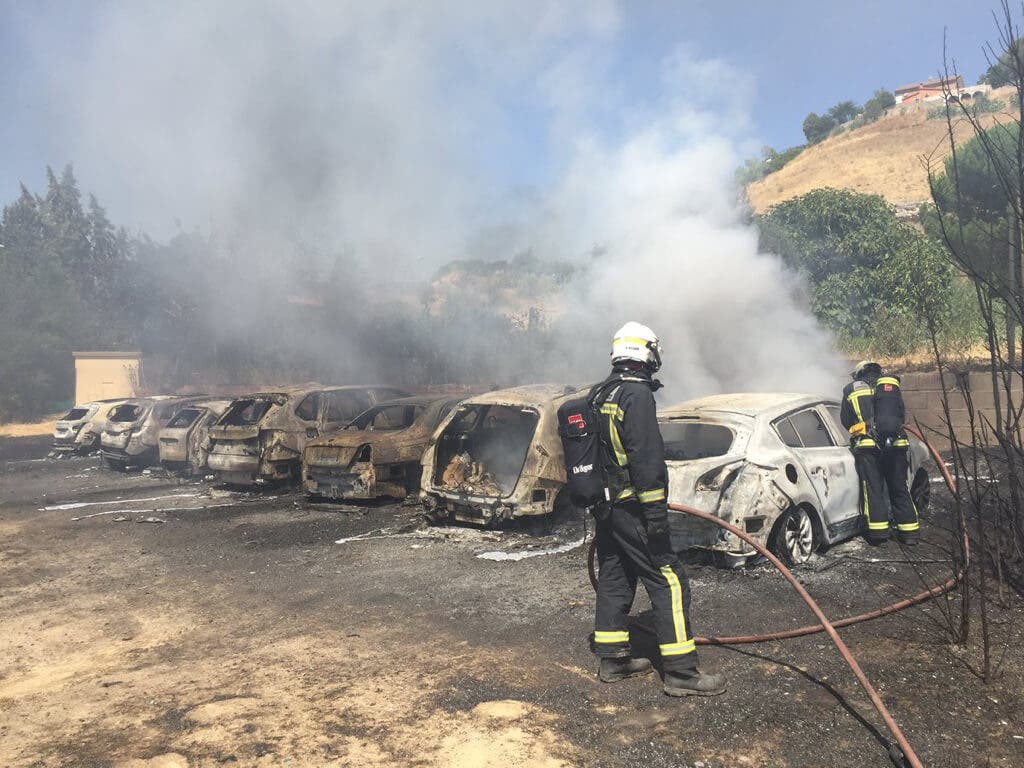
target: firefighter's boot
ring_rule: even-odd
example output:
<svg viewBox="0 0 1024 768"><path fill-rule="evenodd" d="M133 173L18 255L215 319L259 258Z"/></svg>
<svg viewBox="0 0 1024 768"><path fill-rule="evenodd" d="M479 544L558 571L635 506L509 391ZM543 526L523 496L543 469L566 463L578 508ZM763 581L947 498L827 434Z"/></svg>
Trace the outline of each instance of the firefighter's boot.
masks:
<svg viewBox="0 0 1024 768"><path fill-rule="evenodd" d="M652 664L647 658L636 658L625 657L621 658L601 658L598 676L601 681L608 683L618 681L629 677L647 674L652 671Z"/></svg>
<svg viewBox="0 0 1024 768"><path fill-rule="evenodd" d="M666 672L664 676L664 692L670 696L679 697L691 695L704 696L712 696L722 694L726 689L726 683L723 674L703 673L697 670L686 672Z"/></svg>

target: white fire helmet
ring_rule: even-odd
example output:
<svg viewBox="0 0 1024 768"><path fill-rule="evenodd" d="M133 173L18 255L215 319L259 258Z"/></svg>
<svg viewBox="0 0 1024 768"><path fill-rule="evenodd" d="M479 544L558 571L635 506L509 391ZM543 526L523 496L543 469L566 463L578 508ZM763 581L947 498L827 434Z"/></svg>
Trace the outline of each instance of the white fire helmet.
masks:
<svg viewBox="0 0 1024 768"><path fill-rule="evenodd" d="M662 364L660 343L657 335L649 327L633 321L627 323L614 334L611 355L613 364L628 360L644 363L652 373L659 370Z"/></svg>

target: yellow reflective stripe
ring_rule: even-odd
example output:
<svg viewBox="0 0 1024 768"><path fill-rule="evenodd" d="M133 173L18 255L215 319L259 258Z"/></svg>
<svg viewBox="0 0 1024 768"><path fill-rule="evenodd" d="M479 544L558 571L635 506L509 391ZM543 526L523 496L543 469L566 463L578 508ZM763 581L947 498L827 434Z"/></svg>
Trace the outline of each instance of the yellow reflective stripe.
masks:
<svg viewBox="0 0 1024 768"><path fill-rule="evenodd" d="M667 656L682 655L695 652L695 640L690 640L685 642L679 643L663 644L659 645L659 649L662 656Z"/></svg>
<svg viewBox="0 0 1024 768"><path fill-rule="evenodd" d="M683 591L677 575L670 566L662 566L660 570L669 585L671 597L672 613L676 644L685 645L689 639L687 633L683 604ZM687 651L679 651L680 654Z"/></svg>
<svg viewBox="0 0 1024 768"><path fill-rule="evenodd" d="M623 467L628 465L628 457L623 448L620 437L614 422L614 417L609 416L609 427L612 446L618 464Z"/></svg>
<svg viewBox="0 0 1024 768"><path fill-rule="evenodd" d="M886 384L893 385L900 388L900 384L899 380L893 377L881 377L876 381L876 386L879 385Z"/></svg>
<svg viewBox="0 0 1024 768"><path fill-rule="evenodd" d="M909 447L909 439L898 439L893 442L893 447Z"/></svg>
<svg viewBox="0 0 1024 768"><path fill-rule="evenodd" d="M866 481L862 481L862 490L863 512L864 516L870 521L869 512L869 500L867 490L867 486Z"/></svg>
<svg viewBox="0 0 1024 768"><path fill-rule="evenodd" d="M900 531L915 531L919 530L920 526L918 521L911 523L901 524L897 524L897 529Z"/></svg>
<svg viewBox="0 0 1024 768"><path fill-rule="evenodd" d="M869 521L868 526L869 530L879 530L888 529L889 525L888 521L880 522L873 522Z"/></svg>
<svg viewBox="0 0 1024 768"><path fill-rule="evenodd" d="M624 420L624 412L621 407L614 403L607 403L602 405L600 410L601 414L615 417L620 421Z"/></svg>
<svg viewBox="0 0 1024 768"><path fill-rule="evenodd" d="M873 391L869 389L863 390L856 390L850 393L847 398L851 403L859 420L863 421L864 419L859 403L859 398L867 396L873 396Z"/></svg>
<svg viewBox="0 0 1024 768"><path fill-rule="evenodd" d="M635 490L630 486L628 486L620 492L616 498L616 500L623 500L628 498L632 498L635 494Z"/></svg>
<svg viewBox="0 0 1024 768"><path fill-rule="evenodd" d="M594 639L595 643L615 644L629 642L629 635L628 631L594 631Z"/></svg>
<svg viewBox="0 0 1024 768"><path fill-rule="evenodd" d="M666 492L664 488L640 492L639 495L639 501L643 503L648 503L660 501L664 501L666 498Z"/></svg>
<svg viewBox="0 0 1024 768"><path fill-rule="evenodd" d="M875 440L871 438L863 438L856 441L856 447L877 447Z"/></svg>
<svg viewBox="0 0 1024 768"><path fill-rule="evenodd" d="M646 346L652 342L648 340L636 337L618 337L612 340L614 341L638 344L642 346Z"/></svg>

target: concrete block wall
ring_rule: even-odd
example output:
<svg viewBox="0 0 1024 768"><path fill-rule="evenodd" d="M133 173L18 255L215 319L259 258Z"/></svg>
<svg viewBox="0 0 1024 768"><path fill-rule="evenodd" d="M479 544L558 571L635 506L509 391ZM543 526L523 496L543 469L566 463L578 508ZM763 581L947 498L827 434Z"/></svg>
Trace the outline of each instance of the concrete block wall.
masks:
<svg viewBox="0 0 1024 768"><path fill-rule="evenodd" d="M948 372L944 374L950 410L950 419L958 440L970 441L970 422L964 390L966 386L974 406L976 423L980 424L983 417L995 423L995 398L990 373L982 371L959 373ZM904 401L907 408L909 423L920 422L923 427L929 427L944 435L947 431L942 403L943 382L938 372L913 372L903 373L893 370L901 378ZM1020 404L1022 395L1019 377L1013 377L1012 391L1015 403ZM948 440L926 431L925 436L939 448L948 447ZM1005 409L1005 392L1000 381L1000 401Z"/></svg>

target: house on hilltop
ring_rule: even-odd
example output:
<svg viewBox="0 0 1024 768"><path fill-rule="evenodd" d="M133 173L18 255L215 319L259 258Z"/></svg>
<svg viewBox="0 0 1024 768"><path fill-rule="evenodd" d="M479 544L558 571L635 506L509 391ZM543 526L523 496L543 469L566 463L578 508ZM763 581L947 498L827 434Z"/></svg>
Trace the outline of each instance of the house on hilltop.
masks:
<svg viewBox="0 0 1024 768"><path fill-rule="evenodd" d="M897 104L905 104L935 98L943 98L945 93L949 92L958 96L964 89L964 82L962 76L958 75L954 78L937 78L917 83L902 86L896 89L894 93Z"/></svg>

